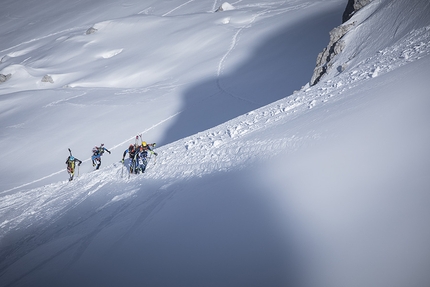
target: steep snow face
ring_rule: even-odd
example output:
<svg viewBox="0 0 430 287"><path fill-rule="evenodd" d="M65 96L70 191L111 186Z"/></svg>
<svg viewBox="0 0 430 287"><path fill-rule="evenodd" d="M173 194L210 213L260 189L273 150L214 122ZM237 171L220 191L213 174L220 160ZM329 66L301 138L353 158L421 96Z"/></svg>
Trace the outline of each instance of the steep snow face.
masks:
<svg viewBox="0 0 430 287"><path fill-rule="evenodd" d="M394 45L401 39L405 37L411 37L415 43L420 43L414 39L415 35L408 35L412 31L416 34L415 30L426 29L430 24L430 3L427 1L415 1L412 3L409 1L374 1L358 11L351 19L330 32L330 41L327 47L318 57L317 64L310 84L314 84L327 75L333 77L344 71L353 70L356 65L386 48L390 49ZM381 19L385 19L386 23L382 23ZM366 25L362 25L365 21Z"/></svg>
<svg viewBox="0 0 430 287"><path fill-rule="evenodd" d="M403 0L401 1L374 1L363 8L348 21L344 25L352 24L352 28L342 39L344 47L341 54L336 57L331 65L332 69L327 73L332 77L343 71L349 72L359 63L373 56L377 53L387 48L390 49L405 37L415 38L410 34L420 30L426 30L430 24L430 2L426 1L416 1L412 2ZM361 25L364 21L367 25ZM417 40L415 44L420 44ZM385 22L381 21L383 18Z"/></svg>

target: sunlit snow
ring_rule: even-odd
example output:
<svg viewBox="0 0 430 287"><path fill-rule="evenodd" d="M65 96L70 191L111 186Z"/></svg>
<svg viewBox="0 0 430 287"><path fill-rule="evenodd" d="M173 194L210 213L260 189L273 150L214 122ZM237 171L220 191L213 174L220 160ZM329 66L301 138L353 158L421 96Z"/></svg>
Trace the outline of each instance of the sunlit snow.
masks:
<svg viewBox="0 0 430 287"><path fill-rule="evenodd" d="M0 11L0 73L5 81L0 83L0 286L361 286L428 286L430 282L430 176L430 113L430 4L425 1L374 1L348 20L356 25L345 35L345 49L334 59L332 69L316 86L309 86L318 53L329 43L329 31L340 24L347 0L243 1L191 0L149 1L40 1L33 6L22 0L3 2ZM156 142L157 157L152 156L145 174L131 175L120 161L125 150L138 134L147 142ZM69 183L65 162L69 149L83 162L75 179ZM101 169L95 172L90 159L92 147L103 143L112 153L103 155Z"/></svg>

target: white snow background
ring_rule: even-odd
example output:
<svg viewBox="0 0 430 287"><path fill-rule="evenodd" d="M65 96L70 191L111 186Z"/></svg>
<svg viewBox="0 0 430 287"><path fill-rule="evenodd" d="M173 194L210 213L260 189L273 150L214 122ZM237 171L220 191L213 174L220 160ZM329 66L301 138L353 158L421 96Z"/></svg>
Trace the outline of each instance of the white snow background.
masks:
<svg viewBox="0 0 430 287"><path fill-rule="evenodd" d="M0 286L276 286L379 287L430 286L430 2L425 0L373 1L346 23L356 23L344 38L345 48L335 59L332 71L315 86L309 86L317 55L329 42L329 31L339 25L347 0L298 0L284 1L240 0L223 4L224 11L215 12L224 2L215 0L39 1L5 0L0 7L0 73L11 77L0 85ZM152 158L146 174L129 176L119 161L138 133L146 142L156 142L158 157ZM65 167L69 147L83 163L75 180L69 183ZM101 169L94 172L89 159L92 147L104 143L113 153L103 155ZM50 75L52 83L41 79Z"/></svg>

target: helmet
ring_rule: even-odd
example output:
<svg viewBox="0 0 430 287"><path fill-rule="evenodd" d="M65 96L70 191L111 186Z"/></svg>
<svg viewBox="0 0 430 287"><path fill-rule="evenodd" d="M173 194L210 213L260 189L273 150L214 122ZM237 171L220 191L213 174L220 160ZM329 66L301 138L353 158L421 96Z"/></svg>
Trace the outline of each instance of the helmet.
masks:
<svg viewBox="0 0 430 287"><path fill-rule="evenodd" d="M104 146L103 142L100 146L103 147Z"/></svg>
<svg viewBox="0 0 430 287"><path fill-rule="evenodd" d="M142 146L147 146L147 143L144 141L142 141Z"/></svg>
<svg viewBox="0 0 430 287"><path fill-rule="evenodd" d="M134 146L135 145L131 144L130 143L129 150L134 150Z"/></svg>
<svg viewBox="0 0 430 287"><path fill-rule="evenodd" d="M72 162L75 158L73 156L70 156L69 158Z"/></svg>

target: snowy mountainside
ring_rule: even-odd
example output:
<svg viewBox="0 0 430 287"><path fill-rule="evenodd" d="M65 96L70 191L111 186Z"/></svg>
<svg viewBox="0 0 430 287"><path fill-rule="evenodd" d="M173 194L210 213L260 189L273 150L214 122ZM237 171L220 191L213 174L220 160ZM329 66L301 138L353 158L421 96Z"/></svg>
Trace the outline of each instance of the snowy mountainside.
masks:
<svg viewBox="0 0 430 287"><path fill-rule="evenodd" d="M428 205L430 201L428 167L430 137L428 109L430 105L428 76L430 71L430 23L412 18L409 32L384 48L357 55L355 65L342 73L328 76L315 86L307 86L281 99L215 126L157 147L158 158L150 163L147 174L130 176L119 162L104 163L101 170L93 172L85 170L72 182L60 181L33 188L26 186L2 192L0 204L0 278L3 286L27 286L36 284L46 286L142 286L407 286L427 286L430 281L428 273L430 253L427 247L430 238ZM377 30L385 30L386 9L379 9L372 19L379 19ZM75 105L91 108L84 96ZM362 36L358 29L349 33L350 39ZM130 142L118 140L120 148ZM367 22L363 21L360 27L366 28Z"/></svg>
<svg viewBox="0 0 430 287"><path fill-rule="evenodd" d="M343 7L342 1L304 1L268 2L252 1L233 3L235 9L213 13L222 3L218 1L174 1L130 1L123 3L116 2L80 4L44 1L37 8L19 9L26 1L13 1L4 6L9 17L0 18L1 23L6 29L2 30L0 46L0 73L12 77L0 85L1 104L0 108L1 132L0 150L4 150L0 167L0 174L9 180L0 181L0 190L4 191L21 187L31 188L63 180L64 163L70 147L77 157L87 163L94 145L104 144L113 151L112 156L105 156L103 166L119 161L128 142L137 134L143 133L146 140L163 145L209 128L279 99L300 88L308 79L315 61L315 54L325 45L328 31L338 23ZM31 172L21 172L22 162L26 162L27 154L38 155L32 163ZM63 6L71 10L61 16L61 26L55 12L63 14ZM43 76L50 76L54 83L42 82ZM298 41L292 40L303 33L308 36ZM29 143L26 152L22 152L22 143ZM96 33L85 34L91 27L97 29ZM46 15L47 21L41 21L37 15ZM85 163L83 173L92 169ZM17 39L13 33L21 33ZM24 22L27 17L31 24Z"/></svg>
<svg viewBox="0 0 430 287"><path fill-rule="evenodd" d="M430 55L430 26L412 31L405 37L392 46L378 52L373 56L362 61L356 70L341 74L337 77L326 81L314 87L306 87L290 96L244 115L213 128L156 149L160 155L144 177L154 179L178 179L205 175L214 171L225 171L252 163L257 158L265 158L276 157L278 153L288 150L293 151L304 141L311 139L317 139L323 135L311 134L299 136L300 130L288 133L271 134L270 138L257 140L257 134L287 123L310 112L313 108L327 105L327 103L345 100L343 93L360 86L376 77L384 75L410 63L426 58ZM127 178L127 171L122 169L122 165L116 163L98 172L80 175L78 181L96 181L103 185L113 181ZM63 189L65 181L43 187L39 190L50 190L56 187ZM140 180L140 177L132 178L132 180ZM14 193L13 197L22 197ZM25 194L30 192L26 189Z"/></svg>

